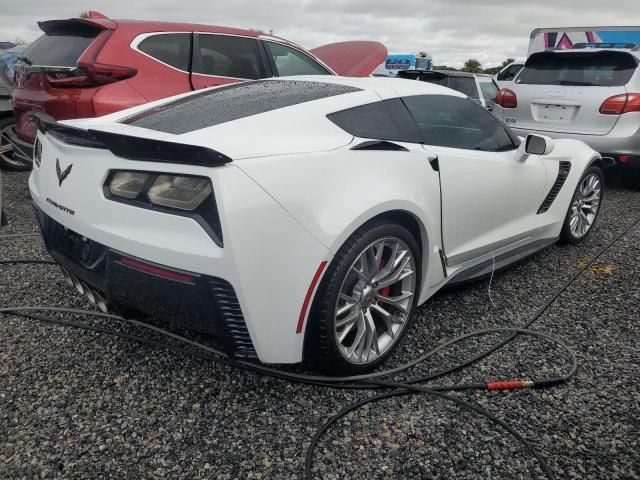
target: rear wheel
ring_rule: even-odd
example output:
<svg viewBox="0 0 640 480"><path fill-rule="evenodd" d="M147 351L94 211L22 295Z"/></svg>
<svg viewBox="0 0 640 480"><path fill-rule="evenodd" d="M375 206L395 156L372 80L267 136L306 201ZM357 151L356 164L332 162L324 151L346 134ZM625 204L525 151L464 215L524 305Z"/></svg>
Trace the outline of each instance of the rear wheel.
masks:
<svg viewBox="0 0 640 480"><path fill-rule="evenodd" d="M362 227L349 238L337 253L322 281L315 299L306 338L305 355L314 368L339 373L355 374L369 371L384 362L397 345L408 329L412 321L421 279L420 264L420 253L417 241L406 228L399 224L377 221Z"/></svg>
<svg viewBox="0 0 640 480"><path fill-rule="evenodd" d="M583 175L576 188L561 231L560 238L563 243L576 244L582 241L590 231L593 226L598 215L603 195L603 175L601 169L594 166L587 169Z"/></svg>
<svg viewBox="0 0 640 480"><path fill-rule="evenodd" d="M12 145L9 139L9 135L15 133L15 119L11 116L3 118L0 118L0 167L7 170L20 171L25 171L31 169L31 164L14 158Z"/></svg>

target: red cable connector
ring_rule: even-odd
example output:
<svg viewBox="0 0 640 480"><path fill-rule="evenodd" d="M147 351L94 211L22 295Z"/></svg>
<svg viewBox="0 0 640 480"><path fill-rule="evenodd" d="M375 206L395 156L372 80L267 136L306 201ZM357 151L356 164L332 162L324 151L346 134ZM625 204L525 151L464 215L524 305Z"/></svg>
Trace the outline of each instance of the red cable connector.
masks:
<svg viewBox="0 0 640 480"><path fill-rule="evenodd" d="M534 381L513 380L508 381L504 381L488 382L486 386L488 390L503 390L518 389L529 388L534 386Z"/></svg>

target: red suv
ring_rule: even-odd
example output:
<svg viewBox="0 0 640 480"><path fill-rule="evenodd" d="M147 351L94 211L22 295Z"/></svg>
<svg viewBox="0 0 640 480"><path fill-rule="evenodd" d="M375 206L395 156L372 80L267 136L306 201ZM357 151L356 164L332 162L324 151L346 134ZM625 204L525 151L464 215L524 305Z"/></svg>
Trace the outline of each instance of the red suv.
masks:
<svg viewBox="0 0 640 480"><path fill-rule="evenodd" d="M38 23L44 34L29 46L16 66L15 87L12 98L16 122L16 133L11 139L18 158L25 162L25 168L30 168L36 126L29 113L36 111L43 112L58 120L99 116L147 102L197 89L248 80L270 77L308 74L362 76L369 75L386 57L386 47L376 42L346 42L324 46L309 52L286 40L255 31L204 25L109 19L95 12L90 12L90 18L46 21Z"/></svg>

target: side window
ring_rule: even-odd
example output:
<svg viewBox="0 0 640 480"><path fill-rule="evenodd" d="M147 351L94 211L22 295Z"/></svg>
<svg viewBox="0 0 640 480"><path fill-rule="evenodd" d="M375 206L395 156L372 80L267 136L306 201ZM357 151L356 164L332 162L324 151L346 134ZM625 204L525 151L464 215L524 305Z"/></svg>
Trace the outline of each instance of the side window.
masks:
<svg viewBox="0 0 640 480"><path fill-rule="evenodd" d="M210 34L200 34L196 35L192 69L194 73L244 79L257 79L266 77L264 66L257 41L250 38Z"/></svg>
<svg viewBox="0 0 640 480"><path fill-rule="evenodd" d="M330 72L310 57L292 48L277 43L269 42L264 42L277 70L279 76L316 75L330 75Z"/></svg>
<svg viewBox="0 0 640 480"><path fill-rule="evenodd" d="M445 147L494 152L507 151L516 148L512 139L503 125L485 109L475 102L469 99L445 95L423 95L406 97L403 100L419 127L425 144Z"/></svg>
<svg viewBox="0 0 640 480"><path fill-rule="evenodd" d="M455 90L459 91L463 93L471 98L478 100L479 96L478 91L474 77L453 77L453 75L450 79L449 87Z"/></svg>
<svg viewBox="0 0 640 480"><path fill-rule="evenodd" d="M481 81L479 84L484 98L486 102L495 102L495 99L498 93L498 89L497 88L492 81Z"/></svg>
<svg viewBox="0 0 640 480"><path fill-rule="evenodd" d="M411 116L400 99L390 99L356 107L331 114L327 116L331 121L351 135L364 138L417 143L421 143L421 136Z"/></svg>
<svg viewBox="0 0 640 480"><path fill-rule="evenodd" d="M522 68L523 64L512 64L503 71L499 73L497 79L503 81L511 81L518 73Z"/></svg>
<svg viewBox="0 0 640 480"><path fill-rule="evenodd" d="M162 62L180 70L189 71L190 39L190 33L172 33L170 34L159 34L148 37L138 44L137 48L148 55Z"/></svg>

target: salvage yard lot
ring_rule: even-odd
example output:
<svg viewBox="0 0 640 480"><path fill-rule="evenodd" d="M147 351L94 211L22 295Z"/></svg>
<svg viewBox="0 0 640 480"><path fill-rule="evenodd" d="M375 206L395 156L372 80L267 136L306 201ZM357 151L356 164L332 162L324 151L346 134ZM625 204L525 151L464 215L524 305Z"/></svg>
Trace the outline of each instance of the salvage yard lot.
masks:
<svg viewBox="0 0 640 480"><path fill-rule="evenodd" d="M0 319L0 478L270 478L302 478L306 448L319 425L349 402L372 394L298 385L249 373L187 355L106 335L9 316ZM531 328L559 337L575 351L579 364L577 376L566 385L549 389L491 393L483 392L459 393L460 398L476 402L520 431L546 458L559 478L640 479L640 350L638 346L640 298L640 227L638 223L582 274ZM314 457L314 474L319 478L537 478L543 476L535 460L499 428L483 419L430 397L411 395L366 406L337 423L322 439ZM387 367L402 363L452 338L473 330L523 325L538 307L606 244L640 217L640 191L608 188L597 225L586 241L576 247L554 246L493 277L490 297L488 280L440 292L419 309L415 324ZM438 381L446 383L544 377L567 370L567 356L549 343L522 337L477 365ZM0 306L45 305L90 308L85 299L68 286L55 265L0 265ZM0 235L37 232L28 194L26 174L4 173L4 203L10 223ZM457 362L497 340L489 335L484 342L472 342L419 365L411 374L426 373ZM0 239L0 259L42 258L38 237ZM163 338L119 321L62 315L57 316L165 342Z"/></svg>

